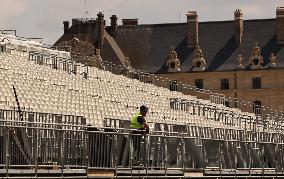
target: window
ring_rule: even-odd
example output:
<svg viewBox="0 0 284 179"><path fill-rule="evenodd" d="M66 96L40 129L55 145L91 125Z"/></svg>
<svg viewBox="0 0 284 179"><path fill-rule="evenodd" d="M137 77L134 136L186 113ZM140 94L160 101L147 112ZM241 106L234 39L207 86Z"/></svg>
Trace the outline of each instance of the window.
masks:
<svg viewBox="0 0 284 179"><path fill-rule="evenodd" d="M255 89L260 89L261 87L261 78L259 77L256 77L252 78L252 88Z"/></svg>
<svg viewBox="0 0 284 179"><path fill-rule="evenodd" d="M171 80L173 81L169 81L169 87L170 91L177 91L177 89L178 85L176 80Z"/></svg>
<svg viewBox="0 0 284 179"><path fill-rule="evenodd" d="M253 112L256 114L261 114L261 101L256 100L258 101L253 101Z"/></svg>
<svg viewBox="0 0 284 179"><path fill-rule="evenodd" d="M226 107L230 107L230 105L229 101L225 101L225 105Z"/></svg>
<svg viewBox="0 0 284 179"><path fill-rule="evenodd" d="M175 68L176 64L175 62L171 62L170 64L170 68Z"/></svg>
<svg viewBox="0 0 284 179"><path fill-rule="evenodd" d="M259 64L259 60L260 59L257 58L253 59L253 63L254 65L258 65Z"/></svg>
<svg viewBox="0 0 284 179"><path fill-rule="evenodd" d="M201 62L199 61L197 63L196 61L196 66L198 69L201 65Z"/></svg>
<svg viewBox="0 0 284 179"><path fill-rule="evenodd" d="M229 79L221 79L221 89L224 90L229 89Z"/></svg>
<svg viewBox="0 0 284 179"><path fill-rule="evenodd" d="M200 89L203 89L203 79L195 79L195 86Z"/></svg>

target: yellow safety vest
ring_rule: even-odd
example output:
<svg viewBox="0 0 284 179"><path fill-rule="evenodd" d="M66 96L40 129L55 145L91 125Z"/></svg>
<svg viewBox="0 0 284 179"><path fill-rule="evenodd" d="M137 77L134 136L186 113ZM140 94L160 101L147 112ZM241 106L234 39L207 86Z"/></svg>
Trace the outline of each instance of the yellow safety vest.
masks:
<svg viewBox="0 0 284 179"><path fill-rule="evenodd" d="M140 112L136 114L132 117L130 127L134 129L139 129L143 128L143 125L138 122L137 120L139 116L143 116L140 114Z"/></svg>

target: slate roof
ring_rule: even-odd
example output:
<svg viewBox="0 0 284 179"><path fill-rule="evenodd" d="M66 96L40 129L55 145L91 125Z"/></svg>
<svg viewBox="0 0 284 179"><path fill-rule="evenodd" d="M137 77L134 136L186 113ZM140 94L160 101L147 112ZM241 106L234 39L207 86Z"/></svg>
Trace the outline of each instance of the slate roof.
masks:
<svg viewBox="0 0 284 179"><path fill-rule="evenodd" d="M68 29L66 33L65 33L55 42L55 46L61 42L70 40L74 38L75 37L80 39L81 40L90 42L94 44L97 39L96 38L96 34L97 30L96 25L95 23L80 23L82 24L77 24L73 25Z"/></svg>
<svg viewBox="0 0 284 179"><path fill-rule="evenodd" d="M56 46L60 44L61 42L70 40L76 37L82 41L86 41L93 44L95 46L97 39L97 34L96 36L98 29L96 23L83 23L85 22L78 24L72 24L72 26L55 42L54 46ZM102 56L105 61L108 61L116 64L120 64L121 66L121 63L115 54L109 43L104 39L103 47L103 51L101 53Z"/></svg>
<svg viewBox="0 0 284 179"><path fill-rule="evenodd" d="M283 46L276 43L276 19L258 19L256 20L244 20L244 26L242 42L239 46L235 46L234 34L235 32L234 21L199 22L199 44L203 52L204 58L206 59L207 67L206 71L222 71L235 70L236 66L236 58L240 53L244 59L243 61L245 68L248 66L248 60L257 41L261 49L262 56L264 57L265 67L268 63L270 54L273 53L277 56L277 67L284 67L284 50ZM131 66L136 69L151 73L167 73L166 60L170 49L173 45L181 62L181 72L191 72L191 62L193 58L194 49L187 47L186 37L187 23L173 23L171 24L158 24L131 26L118 26L117 34L113 37L125 55L129 57L131 62ZM90 25L85 27L73 26L68 29L68 33L64 34L56 43L74 37L75 33L79 33L79 37L92 43L95 44L95 38L96 30L95 26ZM102 49L102 59L110 62L119 64L120 62L108 42L105 39Z"/></svg>
<svg viewBox="0 0 284 179"><path fill-rule="evenodd" d="M264 58L265 66L268 64L270 54L273 53L277 56L277 67L284 67L284 48L276 43L276 19L260 19L258 20L245 20L242 42L239 46L235 46L234 33L234 21L200 22L199 23L199 44L202 50L207 63L207 67L206 71L220 71L235 70L236 66L236 58L240 53L244 59L243 62L246 68L248 65L248 60L257 41L261 49L261 52ZM177 24L157 24L149 25L127 26L119 26L117 34L114 38L126 56L130 57L131 65L136 69L152 73L167 73L166 61L169 50L173 45L181 62L181 72L190 72L194 49L187 47L186 36L186 23L179 23ZM116 58L107 50L103 50L103 59Z"/></svg>

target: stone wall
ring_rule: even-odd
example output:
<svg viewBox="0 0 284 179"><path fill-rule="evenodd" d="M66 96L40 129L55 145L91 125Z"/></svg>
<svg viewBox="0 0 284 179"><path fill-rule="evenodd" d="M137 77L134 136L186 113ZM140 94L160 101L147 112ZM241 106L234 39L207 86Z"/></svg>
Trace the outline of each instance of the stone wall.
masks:
<svg viewBox="0 0 284 179"><path fill-rule="evenodd" d="M195 79L203 79L203 85L204 89L209 89L215 92L221 93L227 96L251 102L258 100L261 101L262 105L271 107L278 110L283 110L284 104L284 69L272 69L270 70L264 70L242 71L235 71L213 72L199 72L185 73L163 74L157 74L157 76L166 77L170 80L176 80L183 83L191 85L195 85ZM261 89L252 89L252 78L261 76ZM221 90L221 79L229 79L229 90ZM204 97L208 98L208 95L197 93L193 93L200 97ZM186 93L194 94L190 91L184 90L185 94ZM234 107L234 104L230 104L230 107Z"/></svg>

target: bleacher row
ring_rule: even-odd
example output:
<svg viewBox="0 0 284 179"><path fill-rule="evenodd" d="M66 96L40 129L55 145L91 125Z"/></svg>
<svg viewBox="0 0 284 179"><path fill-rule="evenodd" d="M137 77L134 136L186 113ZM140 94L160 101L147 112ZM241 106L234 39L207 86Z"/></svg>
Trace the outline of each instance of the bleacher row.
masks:
<svg viewBox="0 0 284 179"><path fill-rule="evenodd" d="M216 128L225 128L255 130L265 130L276 131L282 129L283 123L272 120L262 120L252 113L242 112L238 109L234 108L229 108L221 104L214 104L207 100L199 99L193 96L187 95L151 84L128 78L122 75L116 75L108 71L101 70L95 67L86 67L85 65L75 64L76 68L76 73L69 73L57 67L64 65L52 59L61 58L69 59L73 64L70 53L53 50L45 48L38 43L22 42L11 36L2 34L0 37L1 44L3 51L0 55L0 99L1 103L0 108L5 109L17 108L17 105L13 90L13 84L16 90L19 101L20 107L35 112L83 116L87 119L87 124L103 127L105 118L112 118L124 120L129 120L132 115L138 111L138 107L143 104L149 106L149 113L146 120L150 123L161 123L185 125L192 125ZM172 98L178 98L188 102L186 106L186 110L177 110L172 108L170 104ZM37 59L30 55L34 53L43 54L47 63L37 63Z"/></svg>
<svg viewBox="0 0 284 179"><path fill-rule="evenodd" d="M12 50L17 50L14 52L17 52L19 54L24 54L27 52L35 51L51 55L55 55L62 58L70 58L71 56L69 52L61 51L55 50L57 49L52 49L46 48L44 44L40 42L30 40L22 37L23 38L20 38L14 35L8 34L1 34L0 32L0 46L5 48L2 49L5 50L5 49Z"/></svg>

